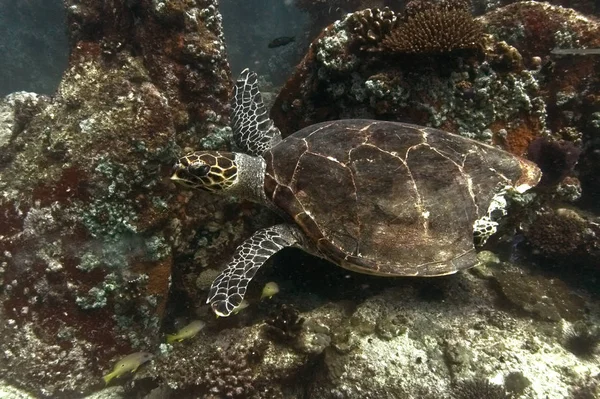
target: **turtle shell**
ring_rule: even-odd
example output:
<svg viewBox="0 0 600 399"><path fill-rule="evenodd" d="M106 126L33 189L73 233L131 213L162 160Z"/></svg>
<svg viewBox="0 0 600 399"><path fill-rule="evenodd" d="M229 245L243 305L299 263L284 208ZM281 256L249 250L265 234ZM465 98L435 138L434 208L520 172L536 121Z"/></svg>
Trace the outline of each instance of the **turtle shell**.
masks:
<svg viewBox="0 0 600 399"><path fill-rule="evenodd" d="M395 122L364 120L339 120L309 126L289 136L264 154L266 162L265 193L274 205L290 216L316 246L321 255L343 267L365 273L384 275L410 275L431 276L449 274L472 266L477 262L472 233L474 222L486 214L491 201L499 186L533 186L539 181L540 171L534 164L494 147L437 129Z"/></svg>

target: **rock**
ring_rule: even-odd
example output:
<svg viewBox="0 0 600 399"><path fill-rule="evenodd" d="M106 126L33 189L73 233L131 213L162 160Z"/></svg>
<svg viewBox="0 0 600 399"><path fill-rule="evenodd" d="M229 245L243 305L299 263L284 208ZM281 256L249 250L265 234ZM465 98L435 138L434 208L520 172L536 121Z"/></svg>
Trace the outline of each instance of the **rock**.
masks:
<svg viewBox="0 0 600 399"><path fill-rule="evenodd" d="M71 49L70 60L56 95L50 100L31 94L11 94L0 105L0 144L2 151L0 166L0 278L3 289L0 293L0 336L0 372L8 383L25 389L38 397L81 396L104 384L100 378L118 358L138 350L154 351L161 337L159 333L166 306L174 257L190 243L189 229L207 214L182 218L185 204L165 180L182 146L196 146L206 133L226 127L229 78L217 5L212 0L156 2L123 2L66 2ZM236 224L235 211L228 223Z"/></svg>
<svg viewBox="0 0 600 399"><path fill-rule="evenodd" d="M165 354L154 361L152 365L137 376L132 388L136 390L152 381L160 387L167 386L176 392L183 393L192 391L196 395L206 395L202 397L263 398L282 398L295 397L304 389L301 377L318 358L328 344L328 331L333 327L318 323L326 314L330 315L333 309L329 308L326 313L321 310L302 314L303 318L310 320L309 327L303 331L296 346L291 344L269 334L265 334L264 323L256 323L247 327L220 330L218 334L205 335L201 334L196 338L176 344ZM211 327L219 327L217 322ZM328 318L332 322L336 317Z"/></svg>
<svg viewBox="0 0 600 399"><path fill-rule="evenodd" d="M529 319L499 311L496 306L497 297L488 288L485 280L479 280L464 272L449 279L460 281L453 285L452 291L461 290L468 294L466 300L464 295L451 295L442 301L425 302L418 298L412 286L391 288L366 300L358 306L351 318L366 324L366 329L352 323L341 323L337 328L346 330L346 335L338 331L331 346L326 349L323 369L315 373L315 380L309 385L310 397L329 398L352 398L447 397L447 393L452 391L455 382L475 379L489 381L513 392L518 391L525 397L567 397L572 388L588 375L595 375L599 370L597 364L583 362L562 347L560 333L548 333L549 328L542 323L532 323ZM404 321L404 330L394 336L381 336L377 330L370 332L372 320L398 314ZM348 343L347 350L339 350L336 340L342 337ZM565 367L578 371L565 374Z"/></svg>
<svg viewBox="0 0 600 399"><path fill-rule="evenodd" d="M509 269L494 272L494 280L506 300L518 309L531 314L543 321L559 321L563 319L571 321L581 320L584 316L584 299L571 292L569 286L559 279L550 279L540 275L530 275L520 270Z"/></svg>

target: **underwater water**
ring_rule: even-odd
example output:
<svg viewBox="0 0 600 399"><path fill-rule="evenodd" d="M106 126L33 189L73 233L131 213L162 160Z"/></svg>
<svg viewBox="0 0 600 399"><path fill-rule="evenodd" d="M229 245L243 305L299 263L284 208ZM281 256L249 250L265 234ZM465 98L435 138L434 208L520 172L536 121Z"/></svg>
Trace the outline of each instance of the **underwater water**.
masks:
<svg viewBox="0 0 600 399"><path fill-rule="evenodd" d="M597 1L385 0L0 0L0 208L0 399L50 398L517 399L600 398L600 9Z"/></svg>

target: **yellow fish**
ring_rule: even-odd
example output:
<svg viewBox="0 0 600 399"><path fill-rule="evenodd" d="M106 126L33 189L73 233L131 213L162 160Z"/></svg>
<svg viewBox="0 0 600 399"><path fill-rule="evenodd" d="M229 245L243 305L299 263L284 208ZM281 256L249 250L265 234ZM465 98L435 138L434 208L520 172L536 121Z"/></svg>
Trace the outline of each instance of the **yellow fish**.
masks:
<svg viewBox="0 0 600 399"><path fill-rule="evenodd" d="M266 297L266 298L270 298L275 295L280 291L278 284L274 282L268 282L264 287L262 291L261 298L262 299Z"/></svg>
<svg viewBox="0 0 600 399"><path fill-rule="evenodd" d="M246 308L250 305L248 301L244 299L243 299L241 303L232 310L232 314L237 314L242 310ZM215 318L219 318L220 317L217 313Z"/></svg>
<svg viewBox="0 0 600 399"><path fill-rule="evenodd" d="M233 309L232 313L235 314L239 313L242 310L246 308L250 305L248 301L244 299L238 306Z"/></svg>
<svg viewBox="0 0 600 399"><path fill-rule="evenodd" d="M167 343L172 343L176 341L182 341L182 340L194 337L196 334L206 326L205 322L199 320L195 320L190 323L184 327L179 330L176 334L167 334Z"/></svg>
<svg viewBox="0 0 600 399"><path fill-rule="evenodd" d="M113 378L121 376L128 372L135 372L140 365L152 359L153 355L149 353L145 352L136 352L126 356L117 362L114 366L112 372L102 377L106 385L108 385Z"/></svg>

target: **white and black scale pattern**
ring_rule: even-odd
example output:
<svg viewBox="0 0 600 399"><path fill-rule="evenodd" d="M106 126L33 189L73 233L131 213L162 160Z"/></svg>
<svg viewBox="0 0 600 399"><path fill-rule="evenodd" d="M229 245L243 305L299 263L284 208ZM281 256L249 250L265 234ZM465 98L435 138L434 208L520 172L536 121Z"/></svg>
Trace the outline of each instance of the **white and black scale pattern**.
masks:
<svg viewBox="0 0 600 399"><path fill-rule="evenodd" d="M277 225L259 230L251 237L236 248L235 255L226 268L213 282L209 292L207 303L209 302L217 315L229 315L243 300L249 283L259 268L274 254L285 247L293 245L298 241L294 231L295 227L287 225Z"/></svg>
<svg viewBox="0 0 600 399"><path fill-rule="evenodd" d="M263 102L258 86L257 75L246 68L240 75L234 88L234 94L231 105L232 109L231 114L232 124L232 128L235 133L233 138L235 145L245 153L249 155L260 156L268 149L281 140L281 133L274 125L273 121L269 118L267 110Z"/></svg>

